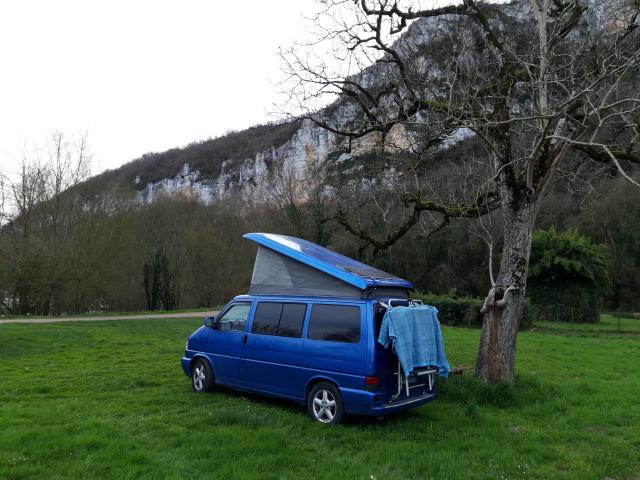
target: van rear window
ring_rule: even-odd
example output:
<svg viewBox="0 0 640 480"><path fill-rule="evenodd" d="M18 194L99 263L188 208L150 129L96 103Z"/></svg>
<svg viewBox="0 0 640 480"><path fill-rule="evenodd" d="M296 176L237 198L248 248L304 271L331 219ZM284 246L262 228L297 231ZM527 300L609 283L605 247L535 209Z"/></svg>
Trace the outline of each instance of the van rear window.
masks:
<svg viewBox="0 0 640 480"><path fill-rule="evenodd" d="M307 335L309 339L343 342L356 343L360 340L360 308L356 306L332 305L324 305L318 304L312 306L311 316Z"/></svg>
<svg viewBox="0 0 640 480"><path fill-rule="evenodd" d="M260 302L257 306L252 325L252 333L268 335L274 335L290 337L301 337L302 329L306 310L306 305L302 304L266 302Z"/></svg>

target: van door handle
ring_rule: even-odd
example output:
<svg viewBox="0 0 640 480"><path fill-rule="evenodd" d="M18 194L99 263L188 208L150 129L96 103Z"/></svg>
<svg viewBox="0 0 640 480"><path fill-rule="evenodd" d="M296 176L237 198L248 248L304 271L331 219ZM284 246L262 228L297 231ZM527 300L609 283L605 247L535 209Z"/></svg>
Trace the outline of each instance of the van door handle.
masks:
<svg viewBox="0 0 640 480"><path fill-rule="evenodd" d="M242 341L242 343L244 346L247 342L247 334L245 334L247 333L243 334Z"/></svg>

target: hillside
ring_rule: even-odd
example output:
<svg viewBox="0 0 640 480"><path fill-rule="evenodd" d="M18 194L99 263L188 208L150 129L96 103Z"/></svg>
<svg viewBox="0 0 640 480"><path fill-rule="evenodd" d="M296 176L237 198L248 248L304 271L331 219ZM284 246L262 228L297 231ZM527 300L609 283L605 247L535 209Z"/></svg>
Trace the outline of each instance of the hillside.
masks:
<svg viewBox="0 0 640 480"><path fill-rule="evenodd" d="M105 189L117 187L130 186L139 192L147 186L178 175L185 164L198 171L200 180L210 180L218 178L225 171L238 171L243 161L253 157L256 153L280 148L284 144L290 141L292 136L300 129L301 121L294 121L290 123L276 123L254 126L242 131L235 131L216 138L194 142L182 148L173 148L164 152L148 153L113 170L108 170L88 180L88 185L99 185Z"/></svg>

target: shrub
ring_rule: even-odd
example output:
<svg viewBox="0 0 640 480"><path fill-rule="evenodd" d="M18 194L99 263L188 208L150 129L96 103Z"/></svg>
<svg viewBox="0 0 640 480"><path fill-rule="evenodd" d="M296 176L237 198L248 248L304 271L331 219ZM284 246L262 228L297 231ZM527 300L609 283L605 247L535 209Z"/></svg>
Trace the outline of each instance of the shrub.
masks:
<svg viewBox="0 0 640 480"><path fill-rule="evenodd" d="M441 323L447 325L473 327L481 326L482 322L482 317L480 311L483 303L480 299L469 297L457 297L449 295L439 295L428 293L415 292L413 297L421 300L426 304L434 306L438 309L438 317Z"/></svg>
<svg viewBox="0 0 640 480"><path fill-rule="evenodd" d="M552 226L549 230L538 230L534 232L532 244L531 266L529 272L529 285L528 290L533 303L537 306L540 318L553 321L580 322L598 322L604 290L608 282L608 271L606 251L602 246L594 244L588 237L581 235L574 229L559 234Z"/></svg>
<svg viewBox="0 0 640 480"><path fill-rule="evenodd" d="M482 326L482 317L481 310L483 303L483 299L471 297L460 297L452 295L439 295L431 293L418 292L414 292L413 297L421 300L426 304L434 306L438 309L438 317L441 323L445 325L470 327L477 328ZM522 320L520 326L521 329L531 327L536 314L537 309L526 301Z"/></svg>

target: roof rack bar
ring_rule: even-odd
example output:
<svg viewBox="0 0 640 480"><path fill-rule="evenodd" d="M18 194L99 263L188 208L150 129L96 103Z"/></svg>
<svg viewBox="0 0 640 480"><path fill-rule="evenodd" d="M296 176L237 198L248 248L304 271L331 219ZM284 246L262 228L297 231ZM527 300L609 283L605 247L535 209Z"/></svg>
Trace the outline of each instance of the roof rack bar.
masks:
<svg viewBox="0 0 640 480"><path fill-rule="evenodd" d="M390 298L385 302L381 300L378 300L378 303L382 306L388 309L389 308L394 307L393 303L395 302L408 303L408 306L416 306L423 305L423 301L418 299L396 298ZM394 305L397 306L399 305Z"/></svg>

